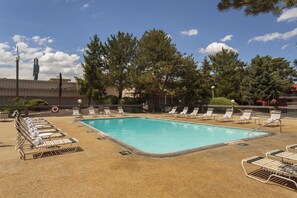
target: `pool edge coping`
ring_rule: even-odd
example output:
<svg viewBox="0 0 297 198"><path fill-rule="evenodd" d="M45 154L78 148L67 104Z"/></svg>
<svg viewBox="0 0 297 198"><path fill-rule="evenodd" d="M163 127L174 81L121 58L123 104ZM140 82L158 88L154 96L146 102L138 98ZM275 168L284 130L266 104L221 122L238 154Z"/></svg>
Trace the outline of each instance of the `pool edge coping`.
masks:
<svg viewBox="0 0 297 198"><path fill-rule="evenodd" d="M111 136L110 135L95 128L85 123L80 120L79 122L85 126L89 127L97 132L102 136L116 143L129 150L133 153L143 156L152 157L164 158L165 157L174 157L188 154L205 150L222 147L224 146L231 145L242 142L243 141L249 141L257 139L259 139L271 136L276 135L275 133L271 132L264 132L268 134L266 134L247 138L239 139L232 141L214 144L198 147L187 149L175 152L156 154L158 153L152 153L144 152L135 147L128 144ZM142 118L155 119L171 121L177 121L175 120L170 120L158 118L154 118L138 116L134 116L130 117L124 117L127 118ZM195 124L201 124L199 123L183 121L178 121L176 122L181 122ZM223 126L223 127L227 128L231 128L248 130L248 129L233 127L227 127ZM220 126L222 125L216 125L206 124L205 125L216 126ZM111 117L111 120L112 119L117 118L122 118L120 117ZM91 119L82 119L85 120L93 120ZM94 118L97 119L103 119L101 118ZM104 119L110 119L109 117Z"/></svg>

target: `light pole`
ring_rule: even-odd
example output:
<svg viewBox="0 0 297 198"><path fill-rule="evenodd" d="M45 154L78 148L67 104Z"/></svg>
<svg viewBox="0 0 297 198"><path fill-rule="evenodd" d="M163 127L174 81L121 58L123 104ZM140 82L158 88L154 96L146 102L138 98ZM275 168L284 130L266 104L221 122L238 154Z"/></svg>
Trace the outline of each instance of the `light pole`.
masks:
<svg viewBox="0 0 297 198"><path fill-rule="evenodd" d="M20 57L18 51L18 45L17 48L17 54L15 62L16 60L16 96L18 99L19 95L19 63Z"/></svg>
<svg viewBox="0 0 297 198"><path fill-rule="evenodd" d="M215 86L211 86L212 94L212 98L214 98L214 92Z"/></svg>
<svg viewBox="0 0 297 198"><path fill-rule="evenodd" d="M165 106L167 102L165 101L167 101L166 98L167 100L166 95L167 89L164 89L165 97L164 105L165 103Z"/></svg>
<svg viewBox="0 0 297 198"><path fill-rule="evenodd" d="M77 101L79 105L79 111L81 114L81 107L82 99L78 99L78 101Z"/></svg>

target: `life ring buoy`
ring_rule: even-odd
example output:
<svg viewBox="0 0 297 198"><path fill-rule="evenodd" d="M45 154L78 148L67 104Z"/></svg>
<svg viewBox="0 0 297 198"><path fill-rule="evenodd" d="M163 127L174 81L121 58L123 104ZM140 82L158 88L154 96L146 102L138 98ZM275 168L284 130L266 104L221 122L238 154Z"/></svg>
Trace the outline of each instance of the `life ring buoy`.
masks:
<svg viewBox="0 0 297 198"><path fill-rule="evenodd" d="M59 108L57 106L53 106L51 109L52 112L55 113L59 112Z"/></svg>

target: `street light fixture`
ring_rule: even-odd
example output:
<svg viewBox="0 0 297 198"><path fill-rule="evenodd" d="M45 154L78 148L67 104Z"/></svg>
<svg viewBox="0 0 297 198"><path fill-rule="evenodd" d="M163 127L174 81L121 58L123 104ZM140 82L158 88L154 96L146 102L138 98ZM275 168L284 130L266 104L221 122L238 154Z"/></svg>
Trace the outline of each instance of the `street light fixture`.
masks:
<svg viewBox="0 0 297 198"><path fill-rule="evenodd" d="M81 107L82 99L78 99L78 101L77 101L79 105L79 111L81 114Z"/></svg>
<svg viewBox="0 0 297 198"><path fill-rule="evenodd" d="M232 106L233 111L234 109L235 100L231 99L233 100L231 100Z"/></svg>
<svg viewBox="0 0 297 198"><path fill-rule="evenodd" d="M212 92L212 98L214 98L214 92L215 86L213 86L215 85L211 86Z"/></svg>
<svg viewBox="0 0 297 198"><path fill-rule="evenodd" d="M15 62L16 60L16 96L18 99L19 95L19 64L20 58L18 50L18 45L17 48L17 54Z"/></svg>

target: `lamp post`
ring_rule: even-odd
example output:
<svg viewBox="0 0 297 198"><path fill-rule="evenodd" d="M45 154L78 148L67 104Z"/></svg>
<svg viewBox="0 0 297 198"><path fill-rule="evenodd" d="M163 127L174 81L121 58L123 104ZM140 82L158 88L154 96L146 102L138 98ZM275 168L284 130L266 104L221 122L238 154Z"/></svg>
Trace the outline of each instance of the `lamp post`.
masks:
<svg viewBox="0 0 297 198"><path fill-rule="evenodd" d="M81 99L77 99L79 100L77 101L79 105L79 111L81 114L81 106L82 100Z"/></svg>
<svg viewBox="0 0 297 198"><path fill-rule="evenodd" d="M232 105L232 109L234 110L234 106L235 100L232 99L231 101Z"/></svg>
<svg viewBox="0 0 297 198"><path fill-rule="evenodd" d="M20 57L18 51L18 45L17 48L17 54L15 62L16 60L16 96L18 99L19 95L19 65Z"/></svg>
<svg viewBox="0 0 297 198"><path fill-rule="evenodd" d="M166 98L167 100L166 95L167 89L164 89L165 97L164 105L165 103L165 106L167 102Z"/></svg>
<svg viewBox="0 0 297 198"><path fill-rule="evenodd" d="M215 86L211 86L212 94L212 98L214 98L214 92Z"/></svg>

